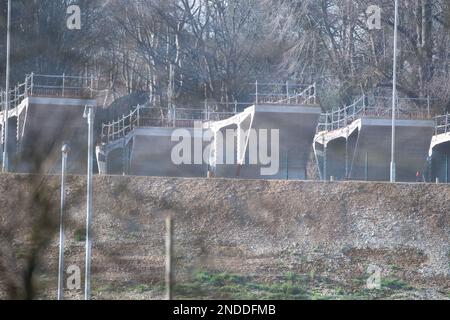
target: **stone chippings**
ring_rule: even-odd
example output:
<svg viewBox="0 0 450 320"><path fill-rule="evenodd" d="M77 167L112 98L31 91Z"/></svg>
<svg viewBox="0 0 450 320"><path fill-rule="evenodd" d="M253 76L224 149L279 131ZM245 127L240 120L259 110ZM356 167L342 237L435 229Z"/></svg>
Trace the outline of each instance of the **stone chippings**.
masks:
<svg viewBox="0 0 450 320"><path fill-rule="evenodd" d="M350 286L354 279L367 278L368 265L378 265L382 270L383 276L394 276L414 286L445 292L450 291L450 186L429 184L343 183L210 179L192 179L100 176L95 178L93 270L94 286L107 287L134 284L159 285L164 280L164 217L170 213L175 219L175 263L177 281L183 281L199 270L204 270L254 276L267 281L287 272L302 274L317 274ZM66 265L75 264L84 269L84 243L81 238L85 221L85 177L74 176L68 178L67 201L67 215L71 221L68 226L66 248ZM1 225L6 226L9 213L17 211L17 195L26 200L29 193L28 175L0 175ZM49 248L42 257L41 277L49 281L48 293L54 290L53 278L57 269L58 240L56 236ZM53 204L59 207L59 176L47 176L44 181L51 191ZM26 227L19 226L14 245L17 249L27 244ZM161 298L129 293L118 298ZM78 297L80 292L71 296Z"/></svg>

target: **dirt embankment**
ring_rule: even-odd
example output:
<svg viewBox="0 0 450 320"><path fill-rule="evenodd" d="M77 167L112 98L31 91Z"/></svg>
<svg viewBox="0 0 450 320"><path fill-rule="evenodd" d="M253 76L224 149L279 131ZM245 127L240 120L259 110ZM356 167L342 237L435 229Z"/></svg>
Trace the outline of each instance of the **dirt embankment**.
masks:
<svg viewBox="0 0 450 320"><path fill-rule="evenodd" d="M369 266L380 268L382 278L397 279L418 288L425 288L448 295L450 288L450 186L442 185L366 183L330 183L283 181L266 181L115 177L97 177L95 181L93 269L94 275L94 293L100 294L104 288L132 285L159 285L163 282L164 262L164 217L169 213L175 217L175 247L177 278L180 283L200 270L252 276L268 283L286 273L316 275L350 288L361 285L367 279ZM10 226L11 214L23 216L21 225L33 214L32 206L17 206L18 201L23 204L29 196L29 177L22 175L0 175L1 227L14 235L12 244L2 240L2 247L10 246L17 258L31 240L27 235L30 226ZM83 229L85 218L85 177L70 177L68 183L66 212L71 222L68 226L66 248L66 265L78 265L82 271L84 264ZM41 256L40 279L50 285L46 292L53 294L57 263L57 240L56 235L49 248ZM59 177L46 177L40 186L50 193L53 206L59 207ZM129 293L119 296L128 298L137 296ZM78 297L80 292L74 292L71 296Z"/></svg>

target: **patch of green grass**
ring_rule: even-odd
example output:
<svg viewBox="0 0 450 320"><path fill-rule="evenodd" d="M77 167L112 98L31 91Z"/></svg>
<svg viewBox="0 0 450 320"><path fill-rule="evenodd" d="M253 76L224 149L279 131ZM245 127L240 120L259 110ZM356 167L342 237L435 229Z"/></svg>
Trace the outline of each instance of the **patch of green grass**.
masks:
<svg viewBox="0 0 450 320"><path fill-rule="evenodd" d="M108 284L103 286L97 287L93 289L93 294L110 293L118 293L118 294L126 292L131 292L141 294L148 292L160 292L164 291L164 284L149 285L145 284L136 284L122 285L116 286Z"/></svg>
<svg viewBox="0 0 450 320"><path fill-rule="evenodd" d="M357 278L350 282L338 282L329 278L317 276L312 280L310 274L297 274L289 272L270 281L260 280L256 277L235 275L235 274L207 272L196 272L189 281L175 283L174 294L176 299L216 299L239 300L362 300L385 299L414 289L404 281L394 278L386 278L382 281L380 290L370 290L366 288L365 282L361 278ZM126 285L117 287L109 285L97 289L94 293L136 293L141 294L150 293L163 293L165 289L164 283L152 284L130 283Z"/></svg>
<svg viewBox="0 0 450 320"><path fill-rule="evenodd" d="M366 281L362 278L358 278L347 285L344 283L337 283L329 278L325 278L315 275L313 280L310 274L301 275L289 272L273 281L259 281L255 278L224 273L198 272L193 276L191 280L184 283L177 284L175 290L175 295L177 299L202 299L259 300L367 300L387 298L393 294L404 291L408 291L414 289L402 280L391 278L387 278L382 281L381 290L368 290L365 285Z"/></svg>
<svg viewBox="0 0 450 320"><path fill-rule="evenodd" d="M147 292L152 290L152 287L149 286L144 284L138 284L140 285L135 285L137 286L131 288L131 290L135 292L142 293Z"/></svg>
<svg viewBox="0 0 450 320"><path fill-rule="evenodd" d="M307 289L303 287L303 283L302 279L308 277L302 277L292 273L286 273L281 280L271 283L267 283L257 282L248 277L224 273L217 273L199 272L194 276L192 281L190 282L177 285L175 291L177 295L186 298L198 298L209 297L229 299L246 299L250 300L261 299L293 300L298 299L309 299L309 293Z"/></svg>
<svg viewBox="0 0 450 320"><path fill-rule="evenodd" d="M223 286L226 284L244 284L246 281L244 277L225 273L221 273L215 274L204 272L200 272L195 275L195 280L202 283L207 284L214 286Z"/></svg>
<svg viewBox="0 0 450 320"><path fill-rule="evenodd" d="M413 289L412 287L405 282L399 279L387 278L388 279L383 279L381 282L381 287L382 289L399 290L409 290Z"/></svg>
<svg viewBox="0 0 450 320"><path fill-rule="evenodd" d="M84 242L86 239L85 229L83 228L79 228L74 231L74 237L75 241L80 242Z"/></svg>

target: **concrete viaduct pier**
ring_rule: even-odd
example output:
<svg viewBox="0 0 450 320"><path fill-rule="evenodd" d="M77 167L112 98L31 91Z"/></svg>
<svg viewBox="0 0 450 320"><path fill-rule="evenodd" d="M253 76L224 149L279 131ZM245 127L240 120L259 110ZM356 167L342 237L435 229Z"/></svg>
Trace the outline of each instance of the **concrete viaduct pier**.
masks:
<svg viewBox="0 0 450 320"><path fill-rule="evenodd" d="M211 163L216 177L238 177L252 179L306 179L307 164L312 150L311 145L321 112L320 107L314 104L286 104L271 104L265 103L249 107L244 112L224 121L212 123L210 128L213 132L216 142L218 135L225 138L220 151L218 144L213 144ZM226 131L230 129L236 130L236 135L231 138L235 140L230 144L235 146L234 150L230 151L228 137ZM272 161L277 161L276 168L272 162L267 164L261 156L267 156ZM232 159L232 164L227 161L227 157ZM261 141L267 135L266 142ZM232 157L228 157L231 151Z"/></svg>
<svg viewBox="0 0 450 320"><path fill-rule="evenodd" d="M87 146L87 128L86 121L83 117L83 113L86 106L96 106L96 102L92 97L92 78L66 76L40 75L32 74L27 76L25 81L10 92L10 104L7 119L9 128L8 133L8 147L10 171L20 173L60 173L60 150L63 143L69 143L71 151L68 161L68 172L74 174L81 174L86 172ZM4 142L3 121L5 114L3 110L0 115L2 130L2 151ZM2 103L5 99L5 93L2 93Z"/></svg>
<svg viewBox="0 0 450 320"><path fill-rule="evenodd" d="M432 140L430 149L429 154L431 161L430 165L431 167L431 177L432 181L438 180L443 183L449 183L449 169L450 147L450 114L446 114L435 118L436 123L435 134Z"/></svg>
<svg viewBox="0 0 450 320"><path fill-rule="evenodd" d="M202 109L158 108L146 105L142 106L138 105L127 115L115 121L102 125L101 144L96 147L97 161L100 174L121 175L184 177L205 177L208 173L208 165L203 158L199 159L195 152L199 150L202 155L209 150L208 136L210 136L208 129L203 128L204 119L208 117L215 118L234 116L234 113L226 113L208 112ZM173 161L172 156L174 149L180 142L184 142L185 147L184 152L189 152L189 156L181 152L176 154L186 159L186 163L177 163Z"/></svg>
<svg viewBox="0 0 450 320"><path fill-rule="evenodd" d="M390 109L368 106L366 97L362 97L349 106L335 110L322 116L322 120L314 140L314 149L322 180L328 180L333 176L336 180L389 181L391 150L391 120L392 114ZM425 112L409 109L400 109L397 118L397 127L396 144L397 180L401 182L416 182L416 172L425 172L427 167L426 162L431 140L434 133L435 123Z"/></svg>
<svg viewBox="0 0 450 320"><path fill-rule="evenodd" d="M315 85L305 86L300 90L298 86L283 84L285 91L276 91L268 93L256 90L256 103L250 104L241 112L211 112L209 108L201 109L164 109L147 106L139 106L128 115L117 121L104 124L102 130L102 144L97 147L97 160L101 174L116 174L152 176L204 177L209 173L217 177L264 179L282 178L305 179L306 164L311 151L311 145L321 112L315 93ZM278 151L276 172L269 175L261 175L261 169L268 165L265 161L249 162L252 150L260 151L259 139L251 139L261 131L265 130L268 145L267 156L272 156L274 152L269 135L276 129L279 136L275 146ZM174 148L180 143L180 139L173 139L173 134L178 135L184 131L184 137L192 147L189 152L190 163L175 164L172 158ZM195 146L200 147L203 159L199 159L199 153ZM227 129L231 131L231 135L227 135Z"/></svg>

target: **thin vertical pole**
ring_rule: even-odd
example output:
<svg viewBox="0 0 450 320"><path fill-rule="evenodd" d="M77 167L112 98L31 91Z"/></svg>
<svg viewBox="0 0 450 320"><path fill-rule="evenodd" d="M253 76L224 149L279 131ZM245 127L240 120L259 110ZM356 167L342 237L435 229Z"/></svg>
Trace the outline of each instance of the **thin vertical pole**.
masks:
<svg viewBox="0 0 450 320"><path fill-rule="evenodd" d="M126 127L125 120L126 118L124 114L122 117L122 129L123 127L122 131L123 129L122 134L122 136L125 137L126 133Z"/></svg>
<svg viewBox="0 0 450 320"><path fill-rule="evenodd" d="M286 81L286 93L287 101L290 105L289 87L289 81Z"/></svg>
<svg viewBox="0 0 450 320"><path fill-rule="evenodd" d="M140 125L140 105L138 105L137 110L137 126L139 129Z"/></svg>
<svg viewBox="0 0 450 320"><path fill-rule="evenodd" d="M127 169L128 166L127 165L128 160L127 153L126 141L125 134L122 139L123 139L123 147L122 145L123 151L123 176L126 176L128 170Z"/></svg>
<svg viewBox="0 0 450 320"><path fill-rule="evenodd" d="M172 256L173 254L173 224L172 217L169 215L166 219L166 271L165 275L166 289L166 300L173 300L173 262Z"/></svg>
<svg viewBox="0 0 450 320"><path fill-rule="evenodd" d="M368 152L366 152L365 157L365 181L368 181L368 167L369 165Z"/></svg>
<svg viewBox="0 0 450 320"><path fill-rule="evenodd" d="M288 152L286 152L286 180L289 180L289 159Z"/></svg>
<svg viewBox="0 0 450 320"><path fill-rule="evenodd" d="M107 140L109 144L111 137L111 122L109 122L108 125L107 136Z"/></svg>
<svg viewBox="0 0 450 320"><path fill-rule="evenodd" d="M334 106L331 111L331 130L334 130Z"/></svg>
<svg viewBox="0 0 450 320"><path fill-rule="evenodd" d="M313 92L313 95L314 105L318 103L317 102L316 96L317 98L316 89L316 83L315 81L312 88Z"/></svg>
<svg viewBox="0 0 450 320"><path fill-rule="evenodd" d="M30 84L31 86L30 91L30 95L33 96L34 82L34 74L32 71L31 76Z"/></svg>
<svg viewBox="0 0 450 320"><path fill-rule="evenodd" d="M392 115L392 127L391 150L391 155L390 178L390 182L395 184L396 180L396 158L395 154L396 148L395 144L396 134L396 114L397 92L397 48L398 26L398 0L395 0L395 12L394 35L394 51L393 74L393 84Z"/></svg>
<svg viewBox="0 0 450 320"><path fill-rule="evenodd" d="M67 157L70 150L69 146L65 144L61 149L62 155L61 183L61 195L60 218L60 227L59 250L59 260L58 285L58 289L57 300L64 300L64 288L63 284L64 278L64 241L65 237L64 232L64 221L65 199L66 172L67 164Z"/></svg>
<svg viewBox="0 0 450 320"><path fill-rule="evenodd" d="M94 131L94 110L91 106L87 108L88 136L88 158L87 181L87 206L86 229L86 245L85 252L86 250L85 271L85 300L90 300L91 294L91 253L92 249L91 228L92 219L93 187L93 147L94 141L93 137Z"/></svg>
<svg viewBox="0 0 450 320"><path fill-rule="evenodd" d="M24 98L28 97L28 77L30 76L26 75L25 81L24 92Z"/></svg>
<svg viewBox="0 0 450 320"><path fill-rule="evenodd" d="M64 97L65 93L65 73L63 73L62 78L62 97Z"/></svg>
<svg viewBox="0 0 450 320"><path fill-rule="evenodd" d="M259 102L258 99L259 101L258 92L258 81L257 79L255 83L256 91L256 104L260 103Z"/></svg>
<svg viewBox="0 0 450 320"><path fill-rule="evenodd" d="M177 119L176 111L176 107L172 105L173 115L173 126L175 129L176 125L176 117Z"/></svg>
<svg viewBox="0 0 450 320"><path fill-rule="evenodd" d="M448 118L449 114L447 113L445 117L445 133L447 133L449 124Z"/></svg>
<svg viewBox="0 0 450 320"><path fill-rule="evenodd" d="M323 169L324 181L327 181L328 177L327 179L327 147L324 142L323 147L324 145L323 154L324 159L323 164Z"/></svg>
<svg viewBox="0 0 450 320"><path fill-rule="evenodd" d="M348 180L349 180L349 163L348 148L349 150L348 143L348 138L349 140L348 133L349 129L347 127L347 133L345 143L345 179Z"/></svg>
<svg viewBox="0 0 450 320"><path fill-rule="evenodd" d="M434 157L430 156L427 158L428 174L428 181L430 182L432 181L433 167L433 158Z"/></svg>
<svg viewBox="0 0 450 320"><path fill-rule="evenodd" d="M91 73L90 80L90 95L91 99L93 97L94 83L94 79L92 74Z"/></svg>
<svg viewBox="0 0 450 320"><path fill-rule="evenodd" d="M338 130L340 128L341 116L341 110L342 109L338 108L338 119L337 126Z"/></svg>
<svg viewBox="0 0 450 320"><path fill-rule="evenodd" d="M9 98L10 90L9 86L10 76L10 44L11 10L11 0L8 0L7 17L7 46L6 71L5 102L3 122L3 132L4 136L3 141L3 156L2 169L4 173L9 171L8 146L8 139L9 123L8 119L9 107Z"/></svg>
<svg viewBox="0 0 450 320"><path fill-rule="evenodd" d="M4 139L3 141L4 135L3 135L5 127L4 124L4 115L2 120L1 118L2 124L2 129L1 127L0 137L2 150L2 154L3 154L4 148ZM5 110L4 105L5 101L4 97L4 93L2 92L0 92L0 96L2 112L3 111Z"/></svg>
<svg viewBox="0 0 450 320"><path fill-rule="evenodd" d="M366 108L367 106L366 101L366 97L364 92L363 94L363 115L366 115ZM354 110L354 114L356 114L355 108Z"/></svg>
<svg viewBox="0 0 450 320"><path fill-rule="evenodd" d="M448 153L446 153L446 158L445 162L446 160L445 167L445 183L448 183L449 181L449 164Z"/></svg>

